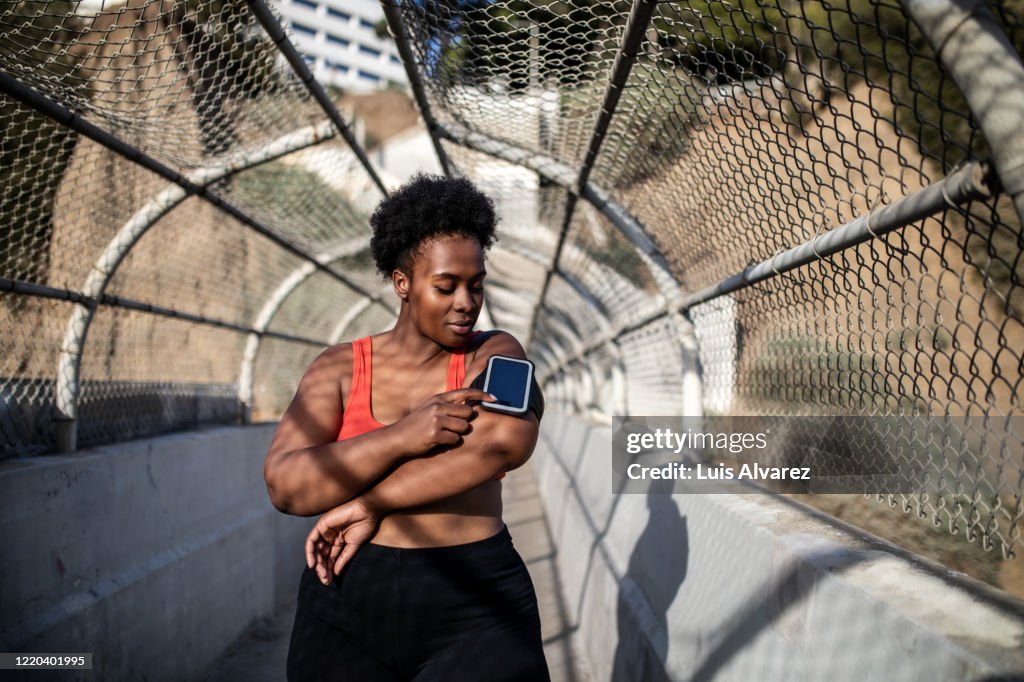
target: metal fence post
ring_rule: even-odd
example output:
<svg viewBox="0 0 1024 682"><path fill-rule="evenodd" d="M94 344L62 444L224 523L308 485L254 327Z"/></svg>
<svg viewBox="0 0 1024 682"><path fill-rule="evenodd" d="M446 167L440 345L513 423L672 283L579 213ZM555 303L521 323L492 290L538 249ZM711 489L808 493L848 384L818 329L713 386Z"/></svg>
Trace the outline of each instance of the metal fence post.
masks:
<svg viewBox="0 0 1024 682"><path fill-rule="evenodd" d="M947 69L966 100L987 141L1004 190L1012 198L1019 218L1024 225L1024 137L1021 133L1021 123L1024 119L1024 63L984 1L978 0L904 0L903 7L933 47L940 62Z"/></svg>

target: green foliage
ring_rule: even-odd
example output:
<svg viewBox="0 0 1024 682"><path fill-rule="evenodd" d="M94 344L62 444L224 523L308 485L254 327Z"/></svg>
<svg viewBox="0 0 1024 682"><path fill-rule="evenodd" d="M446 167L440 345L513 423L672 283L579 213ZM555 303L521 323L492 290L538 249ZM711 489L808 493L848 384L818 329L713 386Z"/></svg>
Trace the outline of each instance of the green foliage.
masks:
<svg viewBox="0 0 1024 682"><path fill-rule="evenodd" d="M458 83L476 85L500 81L511 92L526 91L534 74L544 83L555 83L566 86L603 74L590 68L601 55L594 49L615 32L608 30L623 20L621 3L578 0L571 2L548 0L529 2L518 0L499 4L488 0L465 0L456 2L427 2L419 7L415 23L420 32L419 41L432 47L427 57L429 75L445 84Z"/></svg>
<svg viewBox="0 0 1024 682"><path fill-rule="evenodd" d="M319 174L301 166L275 162L269 162L241 173L235 178L233 192L245 198L246 202L265 203L268 197L280 197L284 196L301 197L301 207L290 207L296 210L278 217L288 221L294 221L293 226L298 233L309 232L302 225L326 216L337 216L338 235L351 231L353 226L365 226L365 218L358 215L342 194L324 182Z"/></svg>
<svg viewBox="0 0 1024 682"><path fill-rule="evenodd" d="M886 90L893 104L892 123L946 171L965 159L988 156L985 140L973 129L968 108L957 88L938 63L929 44L896 4L873 0L782 0L772 3L755 0L714 1L686 0L661 4L652 22L659 59L667 59L690 79L711 86L781 75L790 87L789 116L802 127L838 92L848 92L861 81ZM523 91L530 85L532 67L543 81L569 88L598 75L591 67L604 48L615 48L623 7L593 0L494 3L487 0L466 0L450 3L424 3L416 23L426 32L419 39L439 46L429 66L444 86L501 82L510 92ZM1024 50L1024 0L997 3L996 11L1018 51ZM665 98L671 98L673 83L666 83Z"/></svg>
<svg viewBox="0 0 1024 682"><path fill-rule="evenodd" d="M737 0L733 2L676 2L654 20L658 44L664 55L691 76L716 84L782 75L790 89L790 113L795 121L805 126L836 92L848 92L861 81L886 90L893 104L892 123L946 172L966 158L983 158L989 154L984 140L973 128L968 107L958 89L934 57L930 44L895 2L888 4L872 0L779 0L773 4L753 0ZM997 4L996 12L1018 52L1024 51L1024 0L1011 0Z"/></svg>
<svg viewBox="0 0 1024 682"><path fill-rule="evenodd" d="M785 23L782 12L764 3L745 0L739 2L675 2L653 20L658 46L681 68L692 74L702 77L706 82L721 84L758 77L764 78L781 69L786 56L785 50L777 44L776 39Z"/></svg>

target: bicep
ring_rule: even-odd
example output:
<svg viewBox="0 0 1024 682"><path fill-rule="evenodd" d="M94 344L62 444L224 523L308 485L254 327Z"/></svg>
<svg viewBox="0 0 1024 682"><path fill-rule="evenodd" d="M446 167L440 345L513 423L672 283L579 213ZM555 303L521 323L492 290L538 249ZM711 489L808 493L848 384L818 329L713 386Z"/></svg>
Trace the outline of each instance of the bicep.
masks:
<svg viewBox="0 0 1024 682"><path fill-rule="evenodd" d="M514 469L524 464L534 450L539 434L539 423L535 414L528 412L520 416L488 411L478 407L478 413L472 424L473 430L463 438L470 447L479 451L481 456L495 456L505 460L507 469Z"/></svg>

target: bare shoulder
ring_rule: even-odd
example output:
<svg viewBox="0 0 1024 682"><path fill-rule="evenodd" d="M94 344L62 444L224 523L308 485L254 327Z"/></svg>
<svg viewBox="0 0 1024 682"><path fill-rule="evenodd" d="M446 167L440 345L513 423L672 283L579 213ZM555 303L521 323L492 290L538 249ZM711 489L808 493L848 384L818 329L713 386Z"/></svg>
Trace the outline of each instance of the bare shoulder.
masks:
<svg viewBox="0 0 1024 682"><path fill-rule="evenodd" d="M343 393L342 388L350 382L353 353L352 344L347 342L330 346L319 353L312 361L301 378L296 394L296 398L338 400Z"/></svg>
<svg viewBox="0 0 1024 682"><path fill-rule="evenodd" d="M342 386L350 380L352 351L350 342L331 346L323 350L312 360L302 376L292 401L282 416L274 436L268 456L274 453L287 452L332 442L336 439L341 426L343 406Z"/></svg>
<svg viewBox="0 0 1024 682"><path fill-rule="evenodd" d="M327 347L317 355L311 363L307 372L318 370L335 369L340 369L347 365L351 366L353 355L353 347L351 342L344 342Z"/></svg>
<svg viewBox="0 0 1024 682"><path fill-rule="evenodd" d="M519 358L526 358L527 356L520 342L511 334L503 330L496 330L491 332L487 332L485 336L473 352L470 364L467 370L467 378L474 376L485 369L488 359L494 355L502 355Z"/></svg>

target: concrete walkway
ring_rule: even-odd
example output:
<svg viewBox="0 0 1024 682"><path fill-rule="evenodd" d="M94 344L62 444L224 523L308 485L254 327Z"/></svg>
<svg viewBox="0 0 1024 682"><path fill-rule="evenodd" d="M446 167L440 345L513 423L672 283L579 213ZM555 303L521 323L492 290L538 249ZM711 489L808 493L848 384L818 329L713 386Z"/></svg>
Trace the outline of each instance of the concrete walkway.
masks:
<svg viewBox="0 0 1024 682"><path fill-rule="evenodd" d="M503 482L504 517L512 535L516 547L529 569L538 597L545 651L553 682L589 682L590 676L580 672L584 669L572 651L570 633L566 626L551 542L532 469L528 465L507 475ZM273 616L256 622L226 650L221 659L215 662L197 682L284 682L289 637L295 610L294 599L289 599Z"/></svg>

